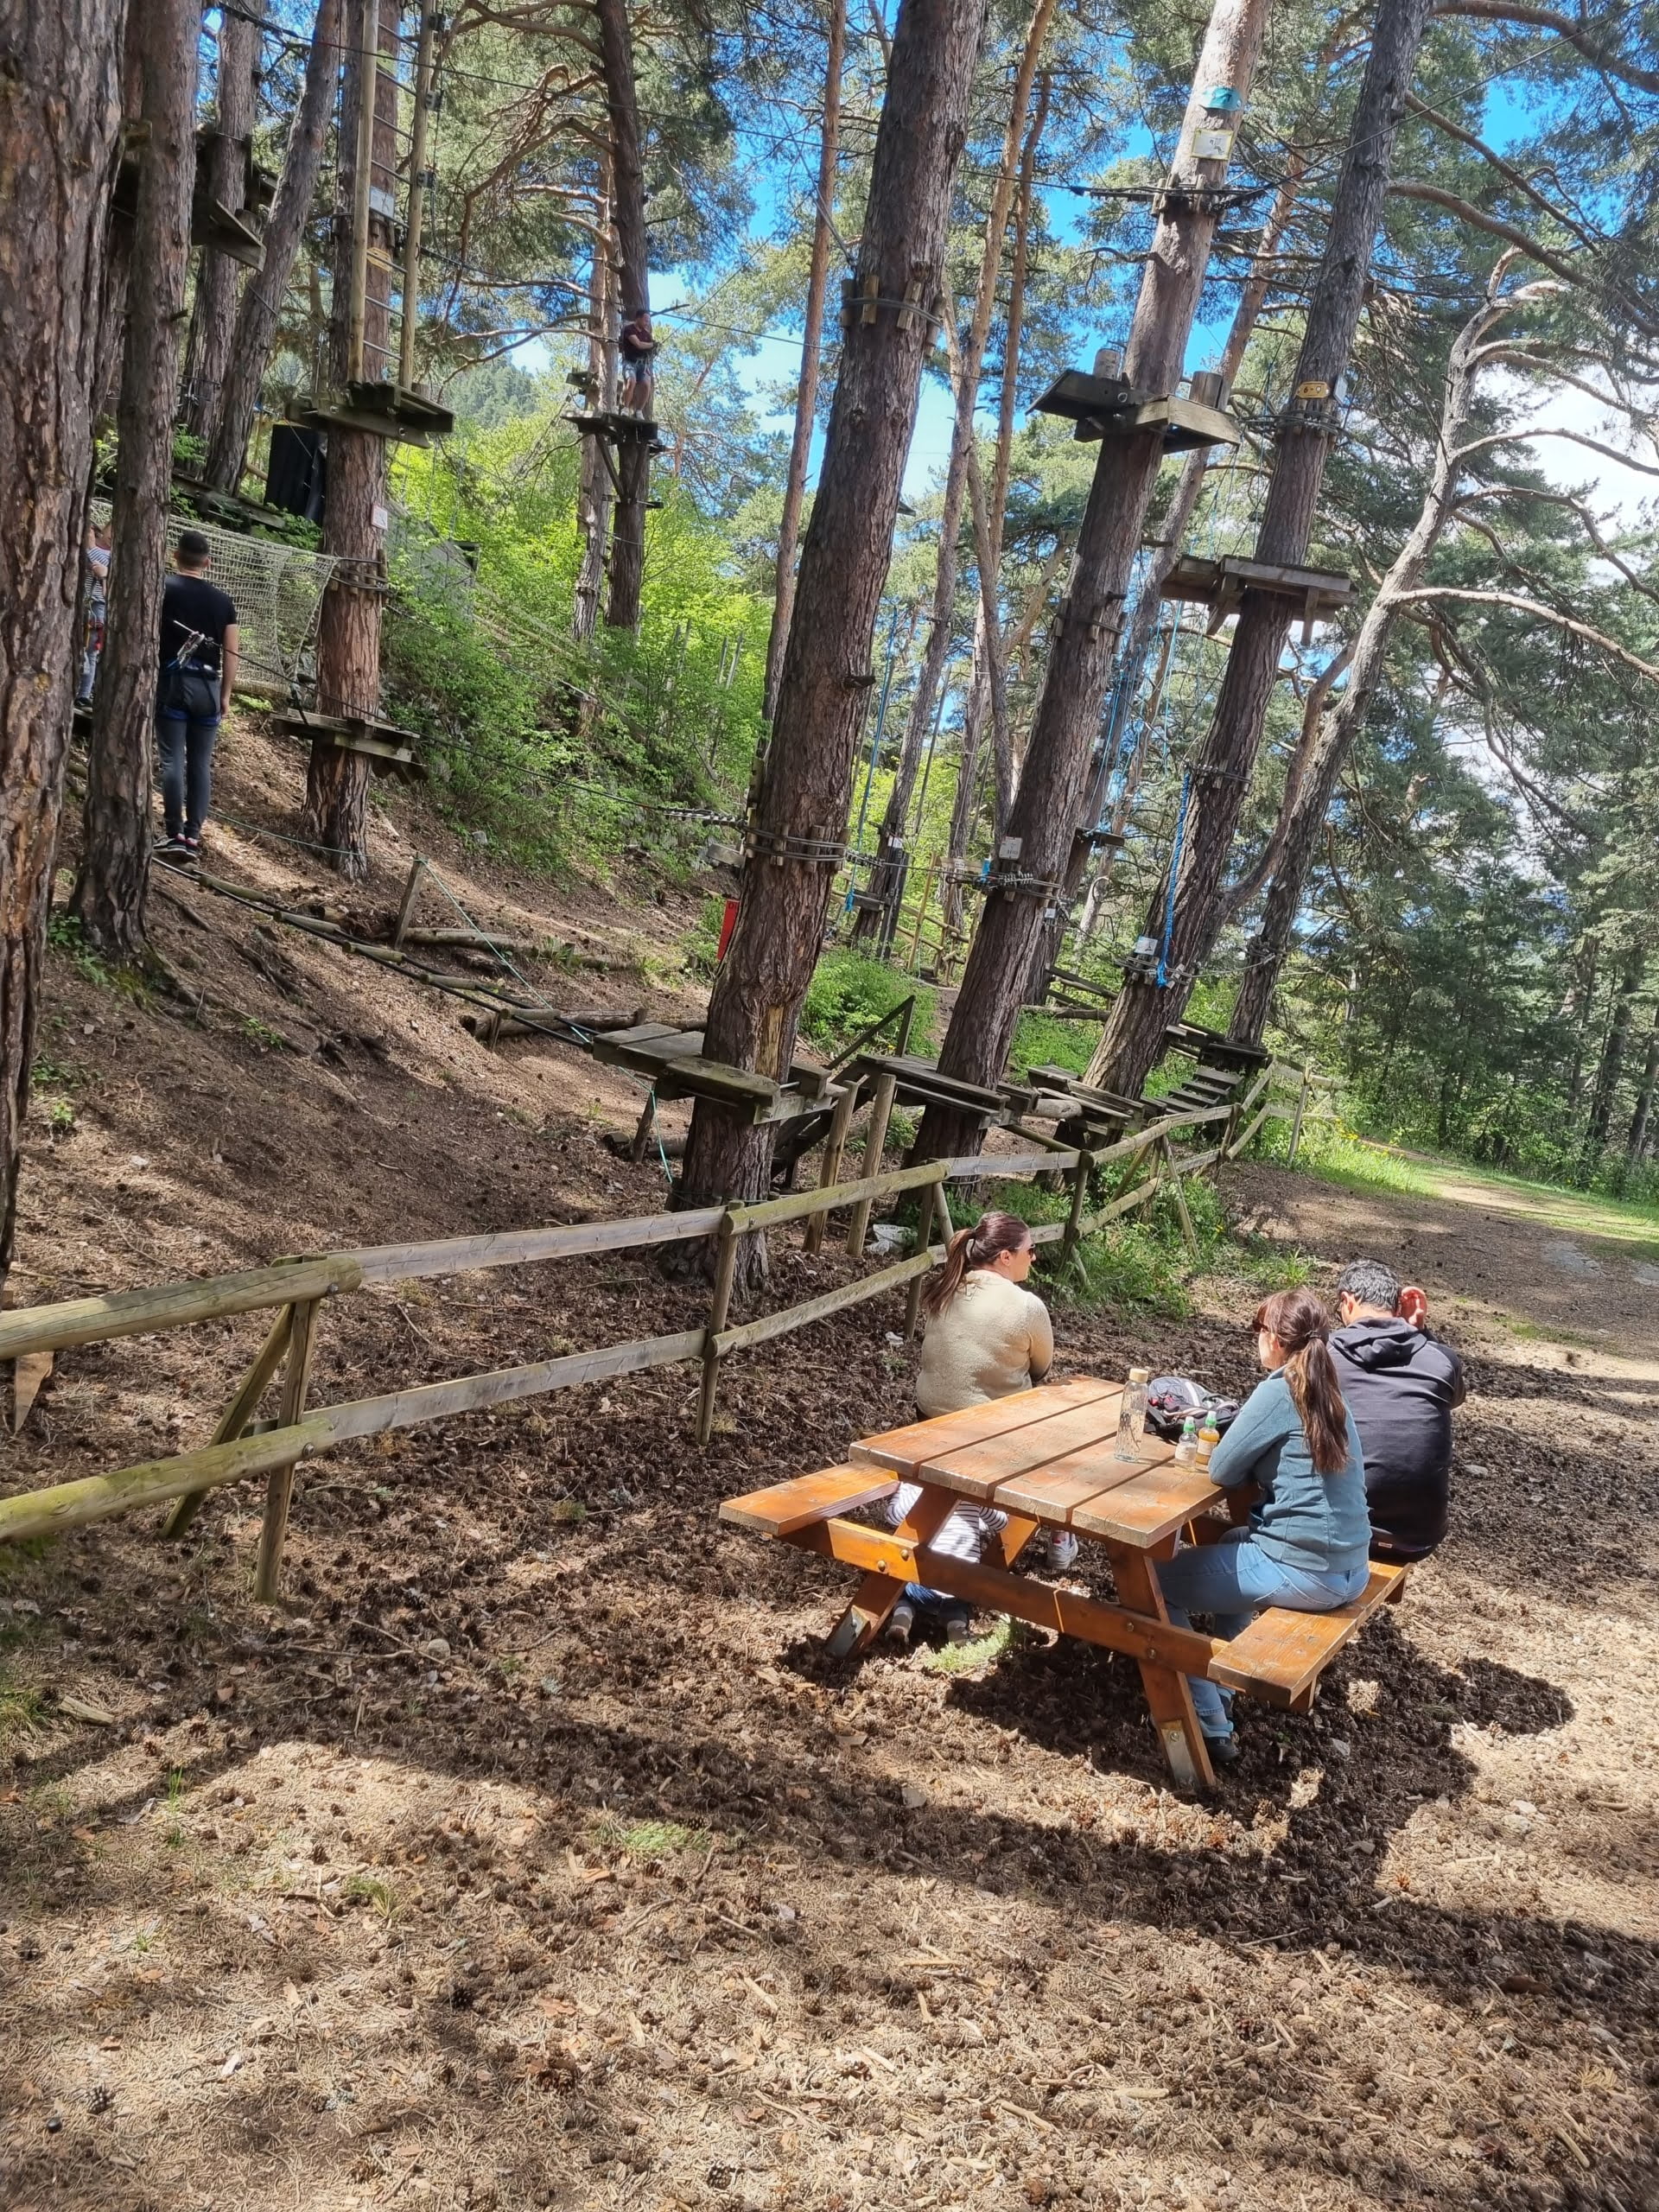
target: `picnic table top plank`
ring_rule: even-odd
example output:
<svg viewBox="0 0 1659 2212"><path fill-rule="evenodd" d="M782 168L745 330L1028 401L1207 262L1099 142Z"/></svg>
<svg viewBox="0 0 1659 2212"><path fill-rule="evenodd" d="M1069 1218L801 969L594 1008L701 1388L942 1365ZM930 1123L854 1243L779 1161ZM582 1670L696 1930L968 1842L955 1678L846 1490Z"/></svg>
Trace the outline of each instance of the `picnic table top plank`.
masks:
<svg viewBox="0 0 1659 2212"><path fill-rule="evenodd" d="M1002 1434L930 1454L918 1466L919 1478L943 1484L969 1498L987 1499L1009 1479L1084 1458L1105 1469L1116 1433L1122 1394L1121 1386L1111 1386L1104 1395Z"/></svg>
<svg viewBox="0 0 1659 2212"><path fill-rule="evenodd" d="M1146 1471L1143 1463L1118 1462L1097 1454L1078 1454L1004 1482L995 1491L994 1503L999 1510L1033 1517L1047 1525L1076 1526L1075 1515L1127 1482L1137 1479Z"/></svg>
<svg viewBox="0 0 1659 2212"><path fill-rule="evenodd" d="M1070 1409L1121 1393L1122 1386L1090 1377L1060 1384L1043 1386L878 1433L851 1444L848 1454L852 1463L889 1467L906 1479L919 1479L917 1471L933 1458L1053 1418ZM1110 1419L1115 1430L1116 1414L1115 1403Z"/></svg>
<svg viewBox="0 0 1659 2212"><path fill-rule="evenodd" d="M1135 1549L1150 1549L1226 1495L1203 1470L1166 1464L1143 1468L1137 1475L1076 1512L1071 1523L1077 1530Z"/></svg>

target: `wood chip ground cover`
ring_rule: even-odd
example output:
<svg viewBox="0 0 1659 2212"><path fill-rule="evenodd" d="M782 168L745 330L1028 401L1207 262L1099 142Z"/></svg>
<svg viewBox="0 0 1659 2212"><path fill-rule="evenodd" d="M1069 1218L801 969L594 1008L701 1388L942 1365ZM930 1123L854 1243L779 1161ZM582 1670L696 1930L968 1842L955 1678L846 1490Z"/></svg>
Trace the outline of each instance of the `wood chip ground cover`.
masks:
<svg viewBox="0 0 1659 2212"><path fill-rule="evenodd" d="M1210 1806L1172 1795L1132 1671L1100 1654L1018 1636L978 1672L938 1674L917 1653L838 1670L817 1649L847 1586L841 1570L717 1528L719 1497L823 1461L910 1405L898 1298L733 1362L711 1450L690 1440L696 1376L677 1369L344 1452L302 1475L283 1612L248 1602L257 1501L221 1497L177 1550L137 1522L109 1522L0 1568L0 2203L129 2212L401 2207L1021 2208L1652 2207L1658 2202L1654 1389L1641 1309L1610 1276L1575 1338L1529 1225L1434 1199L1365 1199L1255 1168L1229 1176L1228 1207L1323 1270L1359 1246L1410 1259L1471 1358L1478 1393L1459 1421L1455 1536L1343 1662L1307 1718L1246 1710L1243 1761ZM195 953L223 1005L129 1004L54 961L52 1061L76 1067L77 1130L41 1135L26 1191L23 1298L205 1271L322 1245L651 1208L663 1185L600 1142L630 1126L639 1096L612 1071L538 1042L486 1055L442 1003L294 938L298 1000L177 918L160 925L166 954ZM313 1396L327 1399L696 1323L701 1301L630 1259L399 1287L329 1310ZM257 1320L70 1355L5 1452L5 1486L22 1488L203 1437L257 1341ZM1062 1363L1086 1373L1145 1357L1242 1388L1249 1286L1214 1280L1184 1324L1058 1314ZM550 902L406 813L398 821L502 926L639 934L641 900L582 887ZM280 822L292 769L250 745L231 811ZM382 1039L383 1051L273 1051L246 1022L299 1033ZM632 970L604 983L666 1015L696 1008ZM244 838L232 855L248 880L305 880ZM780 1249L778 1294L798 1295L809 1263ZM665 893L661 952L693 908Z"/></svg>

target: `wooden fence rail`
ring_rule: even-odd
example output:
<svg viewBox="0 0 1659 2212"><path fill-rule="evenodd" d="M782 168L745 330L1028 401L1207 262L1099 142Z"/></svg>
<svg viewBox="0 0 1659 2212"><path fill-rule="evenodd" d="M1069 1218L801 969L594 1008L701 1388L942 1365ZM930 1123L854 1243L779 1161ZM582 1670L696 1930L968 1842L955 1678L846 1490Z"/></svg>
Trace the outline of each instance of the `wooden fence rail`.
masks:
<svg viewBox="0 0 1659 2212"><path fill-rule="evenodd" d="M1299 1133L1310 1086L1300 1070L1301 1090L1294 1106L1268 1102L1241 1135L1242 1103L1165 1116L1128 1136L1093 1150L1063 1147L935 1160L764 1200L637 1217L362 1248L191 1282L86 1298L0 1314L0 1361L46 1364L55 1351L275 1307L276 1319L206 1446L0 1500L0 1543L48 1535L154 1504L172 1503L162 1533L181 1535L213 1490L264 1474L267 1494L254 1589L265 1602L276 1598L295 1472L301 1461L353 1440L688 1360L702 1363L696 1434L703 1445L711 1439L720 1369L726 1358L906 1285L911 1288L906 1328L914 1331L922 1279L945 1250L931 1240L947 1185L1067 1174L1072 1192L1067 1217L1034 1225L1033 1240L1073 1253L1081 1239L1173 1189L1188 1242L1198 1249L1181 1184L1224 1158L1236 1158L1271 1114L1294 1119ZM661 1245L714 1235L719 1244L708 1321L699 1327L316 1408L306 1405L321 1300L378 1284ZM849 1211L855 1232L874 1201L918 1192L919 1207L912 1255L788 1307L728 1325L738 1238L805 1219L810 1249L831 1211ZM1129 1183L1092 1214L1086 1210L1091 1177L1102 1166L1119 1166ZM1219 1141L1198 1153L1177 1154L1171 1139L1225 1122ZM282 1408L274 1425L257 1425L257 1406L282 1370ZM1247 1096L1250 1104L1266 1094L1277 1071L1269 1068ZM839 1147L825 1163L839 1169Z"/></svg>

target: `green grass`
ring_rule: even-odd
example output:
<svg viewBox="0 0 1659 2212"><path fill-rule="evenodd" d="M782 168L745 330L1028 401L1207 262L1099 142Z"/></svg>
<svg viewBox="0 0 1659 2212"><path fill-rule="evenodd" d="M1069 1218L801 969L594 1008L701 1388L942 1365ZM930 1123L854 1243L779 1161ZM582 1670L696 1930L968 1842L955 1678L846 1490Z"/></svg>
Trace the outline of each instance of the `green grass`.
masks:
<svg viewBox="0 0 1659 2212"><path fill-rule="evenodd" d="M343 1884L342 1895L348 1901L363 1903L368 1905L385 1921L390 1922L397 1910L397 1897L391 1885L384 1879L355 1872Z"/></svg>
<svg viewBox="0 0 1659 2212"><path fill-rule="evenodd" d="M948 1643L938 1648L927 1647L918 1649L918 1663L925 1671L950 1676L969 1673L996 1662L1016 1639L1019 1624L1007 1617L999 1617L986 1635L961 1644Z"/></svg>
<svg viewBox="0 0 1659 2212"><path fill-rule="evenodd" d="M1051 1064L1065 1067L1081 1076L1085 1072L1103 1021L1096 1022L1084 1020L1068 1020L1027 1008L1020 1014L1011 1052L1011 1065L1022 1073L1033 1065Z"/></svg>
<svg viewBox="0 0 1659 2212"><path fill-rule="evenodd" d="M938 1004L933 992L876 961L839 946L825 952L818 962L799 1017L801 1033L814 1046L832 1053L842 1048L851 1038L913 993L916 1001L908 1049L916 1053L933 1049ZM893 1050L893 1033L888 1032L879 1048Z"/></svg>
<svg viewBox="0 0 1659 2212"><path fill-rule="evenodd" d="M624 1851L632 1857L645 1860L661 1859L687 1850L707 1849L710 1840L707 1833L670 1821L659 1820L627 1823L606 1818L594 1823L592 1832L595 1844L603 1848Z"/></svg>
<svg viewBox="0 0 1659 2212"><path fill-rule="evenodd" d="M0 1744L18 1732L32 1732L41 1726L45 1709L43 1698L40 1693L15 1681L5 1669L0 1669Z"/></svg>

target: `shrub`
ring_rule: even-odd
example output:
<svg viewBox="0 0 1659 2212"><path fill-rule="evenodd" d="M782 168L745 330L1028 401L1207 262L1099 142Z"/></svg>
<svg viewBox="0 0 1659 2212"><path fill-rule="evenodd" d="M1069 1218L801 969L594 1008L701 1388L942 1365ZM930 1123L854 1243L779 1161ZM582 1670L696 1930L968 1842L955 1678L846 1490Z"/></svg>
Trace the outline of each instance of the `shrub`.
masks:
<svg viewBox="0 0 1659 2212"><path fill-rule="evenodd" d="M931 1049L937 1007L934 992L899 975L880 963L844 948L834 948L821 957L804 1002L800 1021L801 1033L817 1046L832 1053L913 992L916 999L909 1049L918 1052Z"/></svg>

